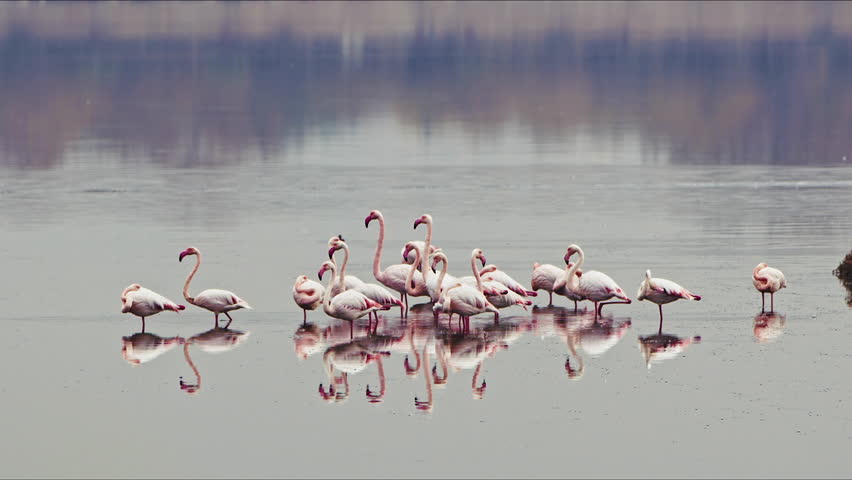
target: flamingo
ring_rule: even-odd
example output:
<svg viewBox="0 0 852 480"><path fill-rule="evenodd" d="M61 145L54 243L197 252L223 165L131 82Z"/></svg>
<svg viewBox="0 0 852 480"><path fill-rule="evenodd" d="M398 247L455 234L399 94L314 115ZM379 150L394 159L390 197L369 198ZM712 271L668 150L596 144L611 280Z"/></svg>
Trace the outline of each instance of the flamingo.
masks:
<svg viewBox="0 0 852 480"><path fill-rule="evenodd" d="M129 363L134 366L150 361L167 352L177 346L185 342L184 338L178 336L169 338L165 338L149 333L140 332L132 335L122 337L122 357Z"/></svg>
<svg viewBox="0 0 852 480"><path fill-rule="evenodd" d="M400 306L402 313L404 305L401 300L394 297L391 292L379 285L374 283L363 283L352 288L350 288L363 294L372 300L389 307ZM345 253L344 262L341 267L341 272L345 271L349 256L349 247L339 236L335 241L331 243L331 248L329 251L329 258L332 259L334 251L342 249ZM378 319L377 314L373 313L377 321ZM339 279L338 284L342 283ZM339 277L342 277L342 272Z"/></svg>
<svg viewBox="0 0 852 480"><path fill-rule="evenodd" d="M333 284L331 295L334 296L340 293L344 290L357 287L366 283L354 275L347 275L345 271L349 258L349 251L347 248L344 252L344 261L339 270L338 281ZM330 237L328 242L329 250L329 259L334 262L333 254L336 250L335 246L337 242L344 241L342 235Z"/></svg>
<svg viewBox="0 0 852 480"><path fill-rule="evenodd" d="M181 390L189 394L197 394L201 388L201 375L191 358L189 350L190 345L195 345L204 352L216 354L229 351L244 343L251 333L234 330L216 328L201 333L187 339L183 344L185 360L191 369L196 378L195 383L191 384L184 381L182 376L179 379L179 385Z"/></svg>
<svg viewBox="0 0 852 480"><path fill-rule="evenodd" d="M499 310L487 300L482 291L483 287L480 275L475 266L476 259L480 259L485 264L484 254L481 249L476 248L471 252L471 265L476 281L476 287L472 287L468 285L458 284L448 289L443 293L441 301L442 309L449 314L458 313L461 318L467 322L470 316L486 312L486 311L493 312L495 321L499 319Z"/></svg>
<svg viewBox="0 0 852 480"><path fill-rule="evenodd" d="M226 330L230 325L232 320L228 312L242 308L253 309L249 304L230 291L218 289L208 289L201 292L195 297L190 297L189 292L189 287L190 283L200 266L201 262L201 255L199 250L194 247L190 247L179 254L179 262L182 262L183 258L189 255L195 255L197 260L195 266L188 276L185 283L183 291L183 295L187 302L194 305L208 310L214 313L214 322L217 329L219 327L218 318L221 313L225 314L229 320L225 327Z"/></svg>
<svg viewBox="0 0 852 480"><path fill-rule="evenodd" d="M157 293L153 291L143 287L139 284L132 284L122 291L121 298L122 306L121 313L131 313L142 318L142 331L144 334L145 326L145 317L154 315L165 310L178 312L187 308L183 305L179 305Z"/></svg>
<svg viewBox="0 0 852 480"><path fill-rule="evenodd" d="M411 241L413 247L406 249L404 246L402 251L403 263L413 265L420 270L419 262L416 261L416 257L412 250L414 249L418 250L422 253L425 246L425 242L420 240ZM430 255L435 252L441 250L440 247L430 246Z"/></svg>
<svg viewBox="0 0 852 480"><path fill-rule="evenodd" d="M637 295L637 301L647 300L658 304L661 323L663 319L662 305L675 301L682 298L684 299L700 301L701 297L690 292L675 282L666 279L658 278L652 278L650 270L646 270L645 277L639 288Z"/></svg>
<svg viewBox="0 0 852 480"><path fill-rule="evenodd" d="M387 287L400 293L400 298L404 303L403 312L403 316L406 316L408 312L408 296L406 292L406 279L410 270L416 270L417 269L409 264L394 264L389 266L383 270L381 268L381 258L385 234L385 224L383 216L379 210L372 210L365 220L365 228L368 228L371 220L378 220L379 224L379 234L372 267L374 278ZM423 274L418 271L414 274L413 281L416 283L424 283ZM405 246L403 250L405 253Z"/></svg>
<svg viewBox="0 0 852 480"><path fill-rule="evenodd" d="M546 290L549 294L549 306L553 306L553 293L564 296L573 301L576 313L577 310L577 302L584 300L584 298L565 287L567 280L567 273L573 265L572 263L567 263L564 270L551 264L540 264L536 262L533 266L531 285L532 290ZM575 274L578 277L582 276L582 270L578 268ZM554 288L554 284L558 282L561 288Z"/></svg>
<svg viewBox="0 0 852 480"><path fill-rule="evenodd" d="M481 291L487 296L496 296L507 295L509 291L507 287L501 283L496 281L486 282L482 275L490 273L496 270L496 266L492 265L479 270L480 277L483 278ZM450 275L442 281L435 282L441 286L440 290L458 283L477 288L476 276L471 275L455 278ZM447 264L447 259L443 252L438 251L433 257L433 262L432 266L433 270L439 261L444 263L444 267L442 270L442 275L446 270ZM475 266L475 261L472 261L471 268L475 275L478 271ZM481 262L485 263L484 256Z"/></svg>
<svg viewBox="0 0 852 480"><path fill-rule="evenodd" d="M419 282L417 280L416 274L420 274L419 276L421 279L425 277L420 271L415 268L411 268L408 273L405 284L407 296L412 297L427 296L431 296L427 288L427 285L425 281ZM416 248L415 242L407 242L404 249L414 250L415 258L416 260L414 265L420 265L421 250ZM430 269L430 273L434 274Z"/></svg>
<svg viewBox="0 0 852 480"><path fill-rule="evenodd" d="M499 269L494 265L486 265L480 271L480 275L487 273L489 277L493 280L503 284L510 290L523 297L529 296L533 297L537 296L537 292L527 289L519 282L514 279L506 273Z"/></svg>
<svg viewBox="0 0 852 480"><path fill-rule="evenodd" d="M318 272L318 276L321 281L325 271L331 270L332 274L330 278L324 294L323 303L323 308L326 314L333 317L349 321L350 323L359 318L372 312L379 310L386 310L390 308L375 301L355 290L346 290L332 297L332 284L335 280L336 266L332 261L325 261Z"/></svg>
<svg viewBox="0 0 852 480"><path fill-rule="evenodd" d="M762 307L761 312L765 311L765 293L770 293L771 301L771 305L770 312L774 312L774 293L787 286L784 274L779 270L769 266L765 263L760 263L755 268L753 272L753 283L755 287L762 295Z"/></svg>
<svg viewBox="0 0 852 480"><path fill-rule="evenodd" d="M678 357L688 346L702 342L700 336L686 337L679 337L675 335L667 334L662 333L661 326L656 335L639 336L638 340L640 350L645 360L647 369L651 369L652 364Z"/></svg>
<svg viewBox="0 0 852 480"><path fill-rule="evenodd" d="M303 309L303 323L307 323L307 311L316 309L322 302L322 298L326 288L321 284L315 281L311 280L305 275L301 275L297 277L292 290L292 295L294 300L299 307Z"/></svg>
<svg viewBox="0 0 852 480"><path fill-rule="evenodd" d="M415 229L421 224L425 224L427 228L426 236L422 247L417 249L420 259L420 270L424 278L429 295L433 303L437 301L439 296L439 291L436 285L435 274L428 267L428 263L432 253L425 253L433 251L431 243L433 232L433 221L430 214L424 214L415 220L413 228ZM410 250L409 245L419 246L417 242L410 242L403 248L403 258L407 260Z"/></svg>
<svg viewBox="0 0 852 480"><path fill-rule="evenodd" d="M607 304L630 304L631 301L613 279L601 272L595 271L588 271L579 277L575 275L584 262L584 254L581 248L575 244L571 244L568 248L564 257L565 264L570 263L570 259L575 253L579 255L579 261L571 267L566 274L567 278L566 288L570 291L582 297L595 303L595 317L601 316L603 306ZM618 302L603 302L614 297L624 301Z"/></svg>

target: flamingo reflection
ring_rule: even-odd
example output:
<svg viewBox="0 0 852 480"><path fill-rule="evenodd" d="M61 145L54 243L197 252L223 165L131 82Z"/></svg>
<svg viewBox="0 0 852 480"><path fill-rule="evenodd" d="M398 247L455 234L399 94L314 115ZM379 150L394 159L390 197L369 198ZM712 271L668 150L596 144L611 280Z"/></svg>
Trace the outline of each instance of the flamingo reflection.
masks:
<svg viewBox="0 0 852 480"><path fill-rule="evenodd" d="M166 338L150 333L139 332L132 335L122 337L122 356L126 361L132 365L139 365L150 361L171 350L177 346L185 342L183 338L178 336L174 337Z"/></svg>
<svg viewBox="0 0 852 480"><path fill-rule="evenodd" d="M702 340L700 336L686 337L680 337L670 334L666 334L662 332L662 318L657 333L652 335L640 336L638 340L639 346L645 360L647 369L651 369L652 364L678 357L687 347L694 343L698 343Z"/></svg>
<svg viewBox="0 0 852 480"><path fill-rule="evenodd" d="M215 354L227 352L235 348L246 341L250 333L224 328L215 328L189 338L184 342L184 352L185 360L192 370L196 378L195 383L189 383L180 378L179 383L181 390L191 394L195 394L199 392L201 388L201 375L190 355L190 346L195 345L202 351Z"/></svg>
<svg viewBox="0 0 852 480"><path fill-rule="evenodd" d="M756 315L753 322L753 332L755 340L762 343L769 343L775 341L783 334L786 322L786 315L775 313L764 312Z"/></svg>
<svg viewBox="0 0 852 480"><path fill-rule="evenodd" d="M571 313L555 317L553 327L558 336L562 338L566 345L569 354L566 358L564 366L568 378L572 380L578 380L582 378L585 372L585 355L595 358L602 356L620 342L632 324L631 319L595 318L594 312L583 312L578 314ZM572 358L577 362L572 364Z"/></svg>

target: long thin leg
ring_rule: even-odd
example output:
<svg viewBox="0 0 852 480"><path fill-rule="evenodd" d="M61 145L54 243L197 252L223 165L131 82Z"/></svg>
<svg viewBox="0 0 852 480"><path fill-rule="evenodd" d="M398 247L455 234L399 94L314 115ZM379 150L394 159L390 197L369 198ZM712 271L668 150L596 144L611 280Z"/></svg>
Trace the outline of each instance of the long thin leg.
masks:
<svg viewBox="0 0 852 480"><path fill-rule="evenodd" d="M774 292L772 292L770 293L771 301L771 313L774 312Z"/></svg>
<svg viewBox="0 0 852 480"><path fill-rule="evenodd" d="M551 290L549 293L549 302L548 306L552 306L552 296L553 294Z"/></svg>
<svg viewBox="0 0 852 480"><path fill-rule="evenodd" d="M660 319L661 324L662 324L663 318L662 304L658 304L659 309Z"/></svg>
<svg viewBox="0 0 852 480"><path fill-rule="evenodd" d="M214 318L215 328L217 329L219 328L219 324L218 319L219 313L214 313Z"/></svg>
<svg viewBox="0 0 852 480"><path fill-rule="evenodd" d="M145 318L143 315L142 320L142 333L145 333Z"/></svg>
<svg viewBox="0 0 852 480"><path fill-rule="evenodd" d="M303 325L306 324L307 318L307 310L303 309Z"/></svg>
<svg viewBox="0 0 852 480"><path fill-rule="evenodd" d="M762 300L761 313L764 313L765 311L765 292L761 292Z"/></svg>
<svg viewBox="0 0 852 480"><path fill-rule="evenodd" d="M595 318L597 318L600 314L599 302L594 302L595 308Z"/></svg>
<svg viewBox="0 0 852 480"><path fill-rule="evenodd" d="M225 327L223 328L228 329L232 321L232 319L229 314L228 312L224 312L227 317L229 320Z"/></svg>
<svg viewBox="0 0 852 480"><path fill-rule="evenodd" d="M577 313L578 309L578 303L575 299L574 304L574 313Z"/></svg>
<svg viewBox="0 0 852 480"><path fill-rule="evenodd" d="M624 301L604 302L600 303L599 307L596 307L598 311L597 315L600 316L602 315L602 309L604 305L617 304L630 304L633 302L629 300Z"/></svg>

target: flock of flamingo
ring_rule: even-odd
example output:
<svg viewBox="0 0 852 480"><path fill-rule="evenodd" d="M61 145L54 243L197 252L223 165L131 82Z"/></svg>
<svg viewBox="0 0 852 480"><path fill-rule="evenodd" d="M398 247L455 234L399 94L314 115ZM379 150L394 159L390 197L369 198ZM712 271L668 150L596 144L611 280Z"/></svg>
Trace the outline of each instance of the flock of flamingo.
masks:
<svg viewBox="0 0 852 480"><path fill-rule="evenodd" d="M307 312L321 306L326 315L351 322L365 316L378 322L378 311L399 307L403 318L409 314L409 297L429 297L435 318L444 312L450 320L455 313L467 327L471 316L492 312L496 321L499 317L499 310L516 304L526 309L540 290L548 291L551 306L554 292L573 301L575 310L579 301L593 302L595 318L600 317L604 304L630 304L631 300L611 277L599 271L582 271L585 258L582 248L575 244L569 245L564 255L564 269L550 264L533 263L530 290L496 266L487 264L483 250L474 248L470 257L471 275L456 277L448 273L449 261L442 249L432 244L433 218L427 213L414 220L414 230L421 224L426 226L425 241L408 241L402 248L402 263L381 267L382 253L385 235L385 221L380 211L372 210L365 220L366 229L374 219L379 222L379 234L372 266L372 274L379 283L369 283L345 272L351 251L341 235L331 237L328 242L328 260L322 263L318 273L319 280L330 271L326 287L304 275L298 276L292 289L293 300L303 311L303 320L307 321ZM190 283L201 265L201 254L197 248L191 246L179 254L179 261L193 254L196 258L195 265L185 282L182 294L188 303L214 312L214 328L219 328L219 317L221 313L228 317L227 329L233 320L228 312L240 309L251 309L250 305L231 291L219 289L207 289L192 297L189 292ZM177 312L186 308L139 284L131 284L121 294L122 312L141 316L143 333L146 317L168 310ZM658 304L661 324L663 318L662 305L681 299L696 300L702 299L673 281L654 277L648 269L636 295L637 300L646 300ZM765 294L770 293L770 311L774 311L774 293L787 285L782 271L760 262L754 269L752 278L754 287L762 294L762 311L765 311ZM343 263L338 267L334 253L343 250ZM441 263L440 274L435 268ZM577 255L576 264L570 260ZM398 292L398 299L391 291Z"/></svg>

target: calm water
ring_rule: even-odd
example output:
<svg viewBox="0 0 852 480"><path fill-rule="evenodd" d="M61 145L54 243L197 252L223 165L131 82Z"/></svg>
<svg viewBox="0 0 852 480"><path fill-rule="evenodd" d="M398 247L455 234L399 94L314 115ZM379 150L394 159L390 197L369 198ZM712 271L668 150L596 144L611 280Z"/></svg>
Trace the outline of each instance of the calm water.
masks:
<svg viewBox="0 0 852 480"><path fill-rule="evenodd" d="M0 464L2 477L816 477L850 476L849 352L852 293L832 273L852 247L852 174L848 133L852 128L852 9L848 3L544 3L538 4L318 3L174 4L0 4L0 223L0 304L3 310ZM412 222L424 212L435 218L434 242L448 254L451 272L464 276L471 249L481 247L490 261L528 285L533 262L560 264L567 244L583 246L587 268L605 271L633 297L646 268L703 296L702 301L669 303L661 329L656 305L644 302L606 307L599 323L560 297L548 308L545 294L532 309L503 309L498 325L487 314L475 318L466 334L420 305L405 323L389 311L373 333L362 320L351 326L313 310L306 326L289 293L296 275L316 276L331 235L344 234L353 252L348 271L368 280L378 227L362 225L371 209L381 209L388 224L383 264L397 263L402 244L425 235ZM191 289L230 288L255 308L236 312L230 330L212 330L212 314L195 307L149 317L144 335L138 318L118 313L120 290L136 281L177 301L190 266L176 259L191 244L205 255ZM785 271L789 286L775 300L777 315L762 315L750 272L762 260Z"/></svg>

